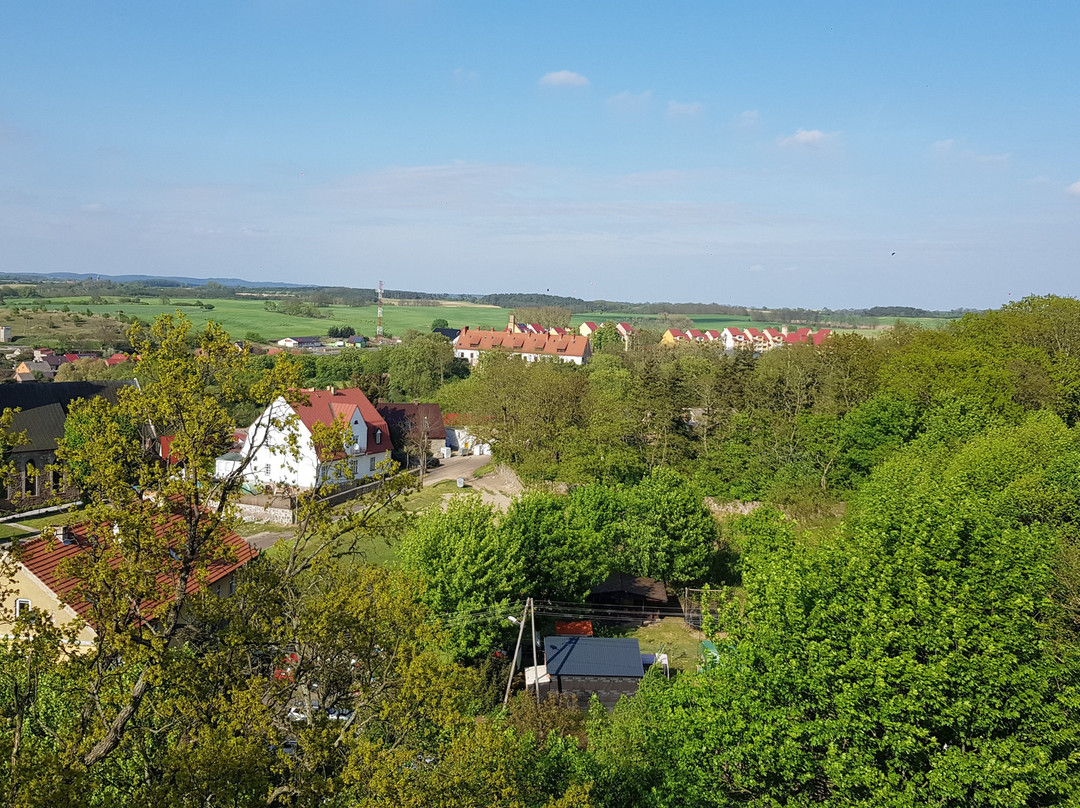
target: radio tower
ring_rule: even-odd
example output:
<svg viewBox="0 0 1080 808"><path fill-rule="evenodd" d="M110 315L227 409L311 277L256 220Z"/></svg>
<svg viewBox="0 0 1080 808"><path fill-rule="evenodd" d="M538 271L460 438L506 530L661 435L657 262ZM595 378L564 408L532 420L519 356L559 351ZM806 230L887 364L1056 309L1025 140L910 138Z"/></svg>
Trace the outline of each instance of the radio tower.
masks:
<svg viewBox="0 0 1080 808"><path fill-rule="evenodd" d="M377 323L376 336L381 338L383 333L382 316L383 318L383 282L381 279L378 285L377 308Z"/></svg>

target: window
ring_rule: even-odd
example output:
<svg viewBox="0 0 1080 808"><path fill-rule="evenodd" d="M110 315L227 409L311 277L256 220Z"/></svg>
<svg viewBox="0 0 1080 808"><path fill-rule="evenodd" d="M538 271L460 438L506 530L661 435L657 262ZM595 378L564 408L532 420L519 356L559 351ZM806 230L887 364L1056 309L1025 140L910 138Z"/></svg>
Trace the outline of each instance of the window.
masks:
<svg viewBox="0 0 1080 808"><path fill-rule="evenodd" d="M370 470L371 472L375 472L376 468L376 460L374 456L370 458Z"/></svg>
<svg viewBox="0 0 1080 808"><path fill-rule="evenodd" d="M382 433L380 429L376 429L375 434L375 444L381 444Z"/></svg>
<svg viewBox="0 0 1080 808"><path fill-rule="evenodd" d="M15 613L16 617L20 616L23 612L31 609L31 601L27 599L20 599L15 600Z"/></svg>
<svg viewBox="0 0 1080 808"><path fill-rule="evenodd" d="M235 594L236 587L236 583L235 574L230 578L229 585L229 596Z"/></svg>

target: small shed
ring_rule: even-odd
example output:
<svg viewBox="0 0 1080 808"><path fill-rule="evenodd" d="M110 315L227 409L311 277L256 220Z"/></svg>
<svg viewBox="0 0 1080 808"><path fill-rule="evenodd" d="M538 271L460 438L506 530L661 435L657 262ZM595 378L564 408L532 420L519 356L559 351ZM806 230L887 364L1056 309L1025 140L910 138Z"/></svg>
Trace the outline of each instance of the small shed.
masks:
<svg viewBox="0 0 1080 808"><path fill-rule="evenodd" d="M581 636L553 636L544 639L546 673L550 678L550 688L552 692L573 694L581 709L587 709L591 696L595 694L605 707L611 710L623 695L634 695L645 672L637 638L604 638Z"/></svg>
<svg viewBox="0 0 1080 808"><path fill-rule="evenodd" d="M664 606L669 602L666 587L662 581L640 576L633 576L618 572L613 572L602 582L592 587L587 599L590 603L626 606L636 606L644 609Z"/></svg>

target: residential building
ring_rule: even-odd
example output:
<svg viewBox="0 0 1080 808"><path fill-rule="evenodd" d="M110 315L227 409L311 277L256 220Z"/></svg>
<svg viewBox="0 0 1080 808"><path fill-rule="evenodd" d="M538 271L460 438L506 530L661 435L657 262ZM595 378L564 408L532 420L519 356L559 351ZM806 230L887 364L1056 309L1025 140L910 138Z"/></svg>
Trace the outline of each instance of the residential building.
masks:
<svg viewBox="0 0 1080 808"><path fill-rule="evenodd" d="M322 342L320 337L308 336L310 337L288 337L278 340L276 344L280 347L291 349L304 348L309 348L321 346Z"/></svg>
<svg viewBox="0 0 1080 808"><path fill-rule="evenodd" d="M85 623L77 635L78 645L91 645L96 637L97 617L92 603L80 597L76 591L77 579L62 572L64 562L86 553L95 537L87 524L58 528L55 541L39 537L21 546L17 567L9 590L4 593L4 605L17 615L24 609L35 608L50 614L56 625L65 625L80 617ZM193 576L189 579L186 592L194 595L203 587L220 597L227 597L235 591L235 577L238 570L259 555L240 536L228 530L222 538L229 549L231 558L211 560L206 564L206 577ZM157 581L166 588L171 581L175 581L176 570L166 558L163 569L157 573ZM157 536L165 540L180 521L178 515L154 527ZM151 614L158 603L138 603L140 613ZM8 627L0 622L0 637ZM172 563L179 564L170 551Z"/></svg>
<svg viewBox="0 0 1080 808"><path fill-rule="evenodd" d="M434 403L394 403L380 402L376 409L386 422L393 445L398 453L415 455L422 442L426 451L432 455L439 456L443 448L447 446L447 432L440 406Z"/></svg>
<svg viewBox="0 0 1080 808"><path fill-rule="evenodd" d="M540 334L515 333L508 331L475 331L465 327L461 332L454 346L455 357L466 360L471 366L477 364L480 354L486 351L501 351L519 355L528 362L548 357L580 365L588 361L592 355L591 345L587 337L577 335L561 336L544 333Z"/></svg>
<svg viewBox="0 0 1080 808"><path fill-rule="evenodd" d="M596 323L591 321L587 321L580 324L579 329L580 336L588 337L599 329L600 326Z"/></svg>
<svg viewBox="0 0 1080 808"><path fill-rule="evenodd" d="M386 422L360 389L301 390L307 401L291 405L282 397L277 398L248 429L248 437L241 449L219 458L216 463L216 473L221 476L231 473L246 463L244 477L247 482L276 487L283 486L306 489L325 484L338 484L375 475L380 463L390 459L393 445ZM341 421L347 427L348 435L342 447L316 447L312 437L318 424L329 425ZM294 446L298 456L294 458L289 448Z"/></svg>
<svg viewBox="0 0 1080 808"><path fill-rule="evenodd" d="M31 509L58 495L65 500L74 499L77 492L66 489L59 473L51 468L56 464L56 449L59 441L64 435L66 417L74 401L102 396L115 403L120 390L136 382L129 381L57 382L28 381L22 384L5 386L0 401L2 406L20 410L13 415L12 432L25 432L28 443L13 448L10 454L13 471L7 482L7 489L0 501L0 511L19 511Z"/></svg>

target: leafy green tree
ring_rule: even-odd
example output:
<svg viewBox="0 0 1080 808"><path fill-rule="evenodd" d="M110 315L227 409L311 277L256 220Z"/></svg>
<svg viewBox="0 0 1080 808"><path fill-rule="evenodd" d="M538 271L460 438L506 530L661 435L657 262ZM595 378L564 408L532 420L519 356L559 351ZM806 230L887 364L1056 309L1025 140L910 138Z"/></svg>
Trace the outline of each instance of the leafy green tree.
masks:
<svg viewBox="0 0 1080 808"><path fill-rule="evenodd" d="M508 625L504 616L512 613L510 606L525 588L524 561L518 539L512 531L501 531L496 528L494 509L477 498L468 496L452 498L445 511L431 509L421 516L403 540L399 554L405 568L418 574L425 582L424 601L446 624L450 636L449 647L455 658L477 658L487 653Z"/></svg>
<svg viewBox="0 0 1080 808"><path fill-rule="evenodd" d="M568 600L581 600L591 587L605 579L612 564L612 544L604 525L597 530L575 518L567 497L540 492L530 492L516 499L498 523L498 531L508 534L507 545L518 548L523 560L522 576L524 584L521 594L543 599Z"/></svg>
<svg viewBox="0 0 1080 808"><path fill-rule="evenodd" d="M671 469L656 468L636 486L624 492L624 516L619 528L620 551L616 563L625 567L621 571L654 578L676 584L693 582L702 579L708 567L708 561L717 540L717 525L704 503L702 493L686 478Z"/></svg>
<svg viewBox="0 0 1080 808"><path fill-rule="evenodd" d="M432 330L449 328L449 322L444 318L437 318L433 321L431 326Z"/></svg>

